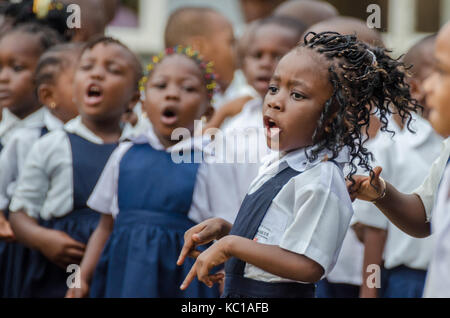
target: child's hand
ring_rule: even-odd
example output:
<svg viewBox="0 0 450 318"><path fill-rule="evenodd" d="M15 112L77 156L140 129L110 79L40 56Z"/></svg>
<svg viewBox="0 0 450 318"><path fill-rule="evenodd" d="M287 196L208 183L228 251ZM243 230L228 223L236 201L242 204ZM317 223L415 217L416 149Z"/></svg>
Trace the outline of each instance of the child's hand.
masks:
<svg viewBox="0 0 450 318"><path fill-rule="evenodd" d="M41 247L40 246L40 250L45 257L60 267L66 269L68 265L75 264L80 264L81 261L84 255L85 245L73 239L68 235L64 232L53 230L48 230L45 234L45 238Z"/></svg>
<svg viewBox="0 0 450 318"><path fill-rule="evenodd" d="M11 227L9 222L3 217L1 218L0 219L0 241L2 241L11 242L15 240L15 236L13 231Z"/></svg>
<svg viewBox="0 0 450 318"><path fill-rule="evenodd" d="M72 288L67 291L65 298L88 298L89 296L89 285L86 281L82 280L81 281L81 288Z"/></svg>
<svg viewBox="0 0 450 318"><path fill-rule="evenodd" d="M207 220L201 223L187 231L184 236L184 245L181 252L178 260L177 265L181 266L184 262L187 257L197 258L202 252L196 250L196 247L200 245L204 245L221 238L228 234L230 232L232 225L226 221L219 218L213 219Z"/></svg>
<svg viewBox="0 0 450 318"><path fill-rule="evenodd" d="M386 185L384 181L379 177L382 171L382 167L376 167L374 170L375 177L371 185L370 176L353 176L355 183L353 187L351 181L347 180L347 185L350 196L353 202L356 198L357 199L365 201L373 202L382 197L386 189Z"/></svg>
<svg viewBox="0 0 450 318"><path fill-rule="evenodd" d="M198 277L198 280L204 283L209 287L212 288L215 283L219 283L223 280L225 276L223 272L216 273L211 275L210 272L213 268L226 262L231 256L228 252L229 241L232 239L232 236L226 236L215 243L209 248L197 257L197 259L184 281L180 288L182 290L186 290L195 278Z"/></svg>

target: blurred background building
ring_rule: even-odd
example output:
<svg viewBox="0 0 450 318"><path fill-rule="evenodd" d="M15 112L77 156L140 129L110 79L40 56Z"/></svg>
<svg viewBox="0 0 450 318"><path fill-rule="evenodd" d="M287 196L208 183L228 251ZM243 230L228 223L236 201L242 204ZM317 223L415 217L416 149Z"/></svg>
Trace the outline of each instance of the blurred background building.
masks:
<svg viewBox="0 0 450 318"><path fill-rule="evenodd" d="M120 1L120 6L116 18L107 30L109 34L119 38L137 52L145 56L160 51L163 47L163 34L167 18L172 11L183 6L205 6L215 8L227 16L234 24L236 35L240 34L245 26L245 21L242 11L242 0L109 0L113 1ZM390 48L395 48L395 54L402 54L417 40L427 34L436 32L445 22L450 20L450 0L326 0L338 9L341 15L357 17L366 21L371 13L366 11L370 4L378 4L381 10L381 21L380 30L383 34L386 45Z"/></svg>

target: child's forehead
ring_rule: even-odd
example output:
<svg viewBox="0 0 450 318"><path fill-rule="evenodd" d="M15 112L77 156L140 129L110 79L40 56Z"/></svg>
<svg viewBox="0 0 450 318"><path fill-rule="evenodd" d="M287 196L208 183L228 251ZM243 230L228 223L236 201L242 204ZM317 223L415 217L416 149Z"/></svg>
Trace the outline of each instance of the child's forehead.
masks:
<svg viewBox="0 0 450 318"><path fill-rule="evenodd" d="M42 49L40 45L39 40L34 36L25 32L18 31L14 31L5 35L0 38L0 51L9 51L19 55L34 56L40 55L42 53ZM24 37L20 40L19 37Z"/></svg>
<svg viewBox="0 0 450 318"><path fill-rule="evenodd" d="M320 54L308 48L300 47L291 51L281 59L275 71L274 77L289 79L297 76L306 77L305 80L309 80L313 81L319 79L325 79L328 83L328 79L327 75L329 62L327 62L325 58L320 56Z"/></svg>
<svg viewBox="0 0 450 318"><path fill-rule="evenodd" d="M182 54L174 54L167 56L160 62L156 65L154 70L151 74L159 74L166 73L172 75L177 75L194 76L200 78L203 76L202 72L199 65L193 60L187 56Z"/></svg>
<svg viewBox="0 0 450 318"><path fill-rule="evenodd" d="M90 57L94 56L99 57L112 57L128 62L126 63L134 64L135 57L133 53L123 46L119 44L115 43L110 43L100 42L92 47L88 48L83 52L83 56L87 56Z"/></svg>

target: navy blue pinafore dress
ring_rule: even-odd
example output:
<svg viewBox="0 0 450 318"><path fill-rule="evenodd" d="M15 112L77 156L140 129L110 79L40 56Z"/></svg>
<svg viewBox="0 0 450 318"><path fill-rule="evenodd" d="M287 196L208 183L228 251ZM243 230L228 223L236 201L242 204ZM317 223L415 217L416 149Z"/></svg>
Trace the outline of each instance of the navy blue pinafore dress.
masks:
<svg viewBox="0 0 450 318"><path fill-rule="evenodd" d="M73 186L74 192L73 196L74 206L74 210L64 217L58 218L54 218L49 221L40 221L40 225L56 230L61 231L66 233L75 240L85 244L87 243L91 235L98 225L99 217L98 213L87 207L87 202L110 156L117 146L117 144L95 144L75 134L68 133L72 152L73 168ZM32 251L30 259L28 272L21 297L42 298L63 298L68 290L67 281L70 273L66 273L65 269L60 268L48 260L38 251Z"/></svg>
<svg viewBox="0 0 450 318"><path fill-rule="evenodd" d="M176 262L183 246L185 232L196 224L187 217L191 204L199 165L186 163L178 164L174 163L170 153L153 149L149 144L137 144L132 146L123 158L120 165L118 195L119 214L115 222L114 229L105 247L95 273L91 287L91 298L194 298L219 297L219 292L217 288L210 289L196 280L192 284L188 290L182 292L179 288L194 262L190 259L182 266L177 266Z"/></svg>
<svg viewBox="0 0 450 318"><path fill-rule="evenodd" d="M22 285L27 271L27 267L30 250L29 248L19 242L9 243L0 242L0 296L3 298L17 298L21 296ZM50 131L45 126L41 128L40 137L42 137ZM6 218L9 218L9 211L8 209L4 212ZM4 290L1 292L1 287Z"/></svg>
<svg viewBox="0 0 450 318"><path fill-rule="evenodd" d="M222 297L225 298L313 298L315 293L315 288L314 284L289 283L269 283L255 280L244 277L246 263L236 258L231 258L225 265L226 276L225 279L225 288ZM272 202L281 190L289 181L300 173L289 167L285 167L277 175L270 179L255 192L246 196L230 233L230 235L234 235L244 237L253 240Z"/></svg>

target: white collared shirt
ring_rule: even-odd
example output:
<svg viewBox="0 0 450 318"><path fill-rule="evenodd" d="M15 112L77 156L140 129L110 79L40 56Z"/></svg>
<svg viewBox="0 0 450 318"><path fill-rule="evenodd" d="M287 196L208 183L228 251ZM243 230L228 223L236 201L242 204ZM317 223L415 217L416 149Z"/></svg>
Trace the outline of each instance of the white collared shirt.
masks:
<svg viewBox="0 0 450 318"><path fill-rule="evenodd" d="M202 163L199 168L193 194L192 204L187 216L193 221L199 223L207 219L220 217L233 224L241 203L239 199L233 177L235 174L234 170L234 165L224 164L212 164ZM154 133L153 129L149 129L146 134L141 136L130 142L124 142L117 148L110 158L88 202L89 207L103 214L110 214L115 218L119 214L118 195L118 184L121 160L134 143L149 143L155 150L164 150L164 148ZM192 140L187 140L165 150L168 152L177 151L191 146Z"/></svg>
<svg viewBox="0 0 450 318"><path fill-rule="evenodd" d="M322 266L326 275L331 271L336 261L353 214L352 204L346 186L342 166L349 161L348 151L343 151L335 160L342 168L331 162L324 162L327 152L322 152L314 162L309 162L306 157L304 148L285 155L273 154L261 168L260 173L251 185L249 194L253 193L278 173L279 169L287 165L302 173L291 179L281 190L272 202L254 240L262 244L275 245L292 252L308 257ZM248 263L245 269L245 277L266 282L283 282L290 281L264 271Z"/></svg>
<svg viewBox="0 0 450 318"><path fill-rule="evenodd" d="M47 109L43 109L44 113L44 120L41 127L17 129L10 139L8 143L1 153L0 156L0 210L5 210L9 205L11 199L14 193L19 172L23 166L28 153L33 145L41 136L41 131L44 126L51 132L63 128L64 124L57 118L50 113Z"/></svg>
<svg viewBox="0 0 450 318"><path fill-rule="evenodd" d="M439 156L442 138L437 135L427 121L416 116L412 128L417 134L413 134L406 129L400 132L392 143L386 143L378 144L374 152L376 164L383 167L382 176L401 192L409 193L419 186L429 173L433 161ZM384 265L388 270L403 265L414 269L427 270L430 259L433 241L432 237L421 239L414 238L404 233L394 225L372 204L366 204L363 208L355 209L356 219L363 224L386 230L388 234L384 250Z"/></svg>
<svg viewBox="0 0 450 318"><path fill-rule="evenodd" d="M433 210L433 214L432 225L434 240L433 252L428 272L424 293L424 297L431 298L450 298L450 211L450 165L447 165L439 189L435 206Z"/></svg>
<svg viewBox="0 0 450 318"><path fill-rule="evenodd" d="M432 221L432 215L433 207L436 201L436 195L438 190L439 184L442 179L443 174L450 154L450 137L447 137L442 144L441 152L439 157L433 164L427 178L421 186L412 192L420 196L425 208L426 213L427 221Z"/></svg>
<svg viewBox="0 0 450 318"><path fill-rule="evenodd" d="M0 140L4 148L6 146L11 138L18 129L25 128L39 128L43 126L46 109L42 107L22 120L17 117L6 108L2 109L2 119L0 123Z"/></svg>
<svg viewBox="0 0 450 318"><path fill-rule="evenodd" d="M226 149L233 152L237 163L236 168L236 183L238 186L241 199L242 201L245 197L254 178L255 179L264 160L272 151L269 149L263 123L263 100L259 97L246 103L241 113L232 118L229 122L223 125L222 129L226 137L228 142L230 138L233 138L233 144Z"/></svg>
<svg viewBox="0 0 450 318"><path fill-rule="evenodd" d="M36 218L40 217L45 220L49 220L56 217L62 217L70 213L73 209L73 167L71 146L69 138L66 132L73 133L95 144L104 144L103 140L87 128L81 121L81 117L77 117L65 125L65 130L60 130L54 131L46 135L35 142L30 151L18 179L17 186L10 205L10 211L14 212L23 211L31 217Z"/></svg>

